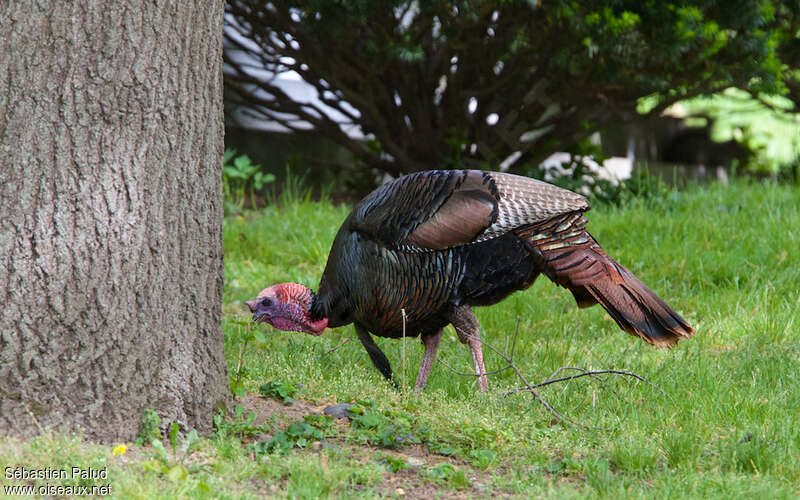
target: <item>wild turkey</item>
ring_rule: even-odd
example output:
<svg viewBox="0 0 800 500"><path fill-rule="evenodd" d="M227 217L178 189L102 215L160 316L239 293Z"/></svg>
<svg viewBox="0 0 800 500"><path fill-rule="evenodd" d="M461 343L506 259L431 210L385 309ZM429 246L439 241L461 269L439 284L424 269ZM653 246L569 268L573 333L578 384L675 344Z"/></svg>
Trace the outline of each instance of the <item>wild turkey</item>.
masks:
<svg viewBox="0 0 800 500"><path fill-rule="evenodd" d="M628 270L610 258L586 229L583 213L590 209L587 200L576 193L536 180L510 174L469 170L433 170L406 175L378 188L361 201L343 223L333 243L317 295L302 284L286 283L274 285L261 291L256 299L247 302L255 322L266 322L279 329L320 335L326 327L338 327L351 323L376 368L391 381L390 363L369 334L397 339L403 335L403 311L406 336L420 335L425 351L414 389L424 389L444 328L448 323L454 326L461 342L469 345L481 392L488 389L480 342L478 321L469 307L495 304L514 292L529 287L540 273L571 291L580 308L600 303L623 330L657 346L671 346L694 332L690 325Z"/></svg>

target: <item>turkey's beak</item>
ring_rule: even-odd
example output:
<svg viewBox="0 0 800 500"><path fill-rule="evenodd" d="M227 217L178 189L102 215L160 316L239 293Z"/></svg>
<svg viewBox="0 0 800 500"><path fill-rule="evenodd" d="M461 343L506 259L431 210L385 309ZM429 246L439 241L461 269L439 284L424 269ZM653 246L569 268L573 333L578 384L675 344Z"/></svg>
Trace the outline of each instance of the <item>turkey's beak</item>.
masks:
<svg viewBox="0 0 800 500"><path fill-rule="evenodd" d="M259 323L269 320L271 316L268 312L260 308L260 304L258 298L253 300L247 301L245 302L248 307L253 314L252 321Z"/></svg>

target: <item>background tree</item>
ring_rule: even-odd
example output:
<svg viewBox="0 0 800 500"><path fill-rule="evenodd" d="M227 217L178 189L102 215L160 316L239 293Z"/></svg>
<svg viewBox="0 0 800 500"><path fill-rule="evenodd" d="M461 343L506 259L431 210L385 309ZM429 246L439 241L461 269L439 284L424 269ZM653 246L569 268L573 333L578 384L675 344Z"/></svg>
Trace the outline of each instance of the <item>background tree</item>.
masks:
<svg viewBox="0 0 800 500"><path fill-rule="evenodd" d="M785 93L800 103L798 32L799 2L693 0L685 2L599 1L379 1L284 1L228 0L226 36L226 89L251 112L295 130L304 121L350 150L364 163L393 174L454 165L496 167L502 162L513 170L567 148L601 128L642 117L636 109L641 97L654 95L646 114L655 115L678 100L735 86L753 93ZM295 101L269 76L293 70L316 89L322 104ZM359 125L374 141L353 140L342 129L342 123ZM332 119L331 109L344 119Z"/></svg>
<svg viewBox="0 0 800 500"><path fill-rule="evenodd" d="M45 427L83 428L90 438L129 440L136 435L143 409L151 407L168 422L176 420L190 428L208 429L217 405L225 402L229 391L220 325L222 272L220 163L223 145L221 52L222 2L132 1L121 3L96 0L86 2L18 1L5 4L0 49L0 158L0 394L0 433L26 435Z"/></svg>

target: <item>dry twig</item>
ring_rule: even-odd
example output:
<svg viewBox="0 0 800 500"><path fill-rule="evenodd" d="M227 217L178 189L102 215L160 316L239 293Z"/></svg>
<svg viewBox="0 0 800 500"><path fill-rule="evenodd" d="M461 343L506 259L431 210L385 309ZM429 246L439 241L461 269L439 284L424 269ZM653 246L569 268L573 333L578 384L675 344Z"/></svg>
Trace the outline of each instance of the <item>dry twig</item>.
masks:
<svg viewBox="0 0 800 500"><path fill-rule="evenodd" d="M477 337L483 346L487 347L503 359L508 364L498 369L483 374L492 375L508 370L513 370L524 386L504 393L503 397L523 392L528 392L550 412L559 419L586 429L592 428L566 416L543 398L537 389L546 386L557 383L570 381L585 377L589 377L602 383L607 380L601 375L615 375L632 378L645 383L661 392L665 396L669 397L662 389L638 374L628 371L611 369L599 370L587 370L579 367L565 366L559 367L547 380L532 385L514 363L514 353L519 331L520 320L518 317L515 331L510 343L507 336L505 348L502 352L490 344ZM462 376L478 377L480 375L472 372L463 372L455 369L440 359L436 360L451 371ZM557 376L564 371L577 371L577 374L562 376ZM615 396L620 397L615 391L611 391ZM605 428L598 428L602 430L612 430Z"/></svg>

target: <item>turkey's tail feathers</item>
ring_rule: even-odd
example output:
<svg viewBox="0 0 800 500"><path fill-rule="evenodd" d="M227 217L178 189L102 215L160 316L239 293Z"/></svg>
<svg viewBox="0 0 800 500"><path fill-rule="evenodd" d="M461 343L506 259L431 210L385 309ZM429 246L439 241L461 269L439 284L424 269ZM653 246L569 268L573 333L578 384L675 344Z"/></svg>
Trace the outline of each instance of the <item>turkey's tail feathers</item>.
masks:
<svg viewBox="0 0 800 500"><path fill-rule="evenodd" d="M695 331L686 321L632 273L609 257L585 228L586 220L579 211L517 230L518 236L522 238L534 256L541 271L557 284L571 291L579 307L583 308L599 303L623 330L657 346L674 346L680 339L688 337Z"/></svg>

